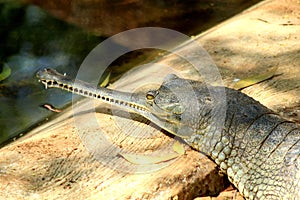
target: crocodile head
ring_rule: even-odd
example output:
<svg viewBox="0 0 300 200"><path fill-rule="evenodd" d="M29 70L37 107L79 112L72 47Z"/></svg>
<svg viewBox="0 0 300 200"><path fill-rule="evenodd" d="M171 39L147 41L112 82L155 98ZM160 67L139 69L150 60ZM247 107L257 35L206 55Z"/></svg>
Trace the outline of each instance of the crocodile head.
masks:
<svg viewBox="0 0 300 200"><path fill-rule="evenodd" d="M210 114L212 109L212 103L209 91L205 84L195 81L182 79L173 74L169 74L164 80L161 86L156 90L151 90L146 93L146 101L145 105L151 114L147 118L173 134L183 138L188 138L195 133L200 133L207 128L208 122L210 118Z"/></svg>
<svg viewBox="0 0 300 200"><path fill-rule="evenodd" d="M45 68L38 72L37 76L42 83L47 87L54 87L69 91L87 97L94 98L119 107L123 109L127 109L143 116L169 132L182 138L190 138L194 133L201 134L206 130L209 123L212 107L211 95L205 84L199 82L180 78L173 74L167 75L161 86L156 90L152 90L140 93L130 93L118 91L107 88L97 88L85 82L79 80L75 80L52 69Z"/></svg>

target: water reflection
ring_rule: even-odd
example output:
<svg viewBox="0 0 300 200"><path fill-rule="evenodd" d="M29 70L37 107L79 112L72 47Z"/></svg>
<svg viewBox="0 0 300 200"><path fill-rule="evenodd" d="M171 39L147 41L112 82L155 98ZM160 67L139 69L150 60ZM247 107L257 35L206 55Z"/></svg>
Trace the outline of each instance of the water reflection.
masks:
<svg viewBox="0 0 300 200"><path fill-rule="evenodd" d="M11 2L9 3L0 3L1 42L0 55L1 60L0 73L5 65L11 69L11 73L8 78L0 82L0 144L9 139L17 136L27 129L46 117L51 115L51 112L39 107L41 104L49 102L57 107L61 107L70 102L71 95L58 90L46 91L42 89L42 85L38 83L34 75L36 71L42 67L50 66L59 69L75 76L78 67L87 53L103 39L86 33L82 30L51 17L45 12L35 6L29 5L26 6L18 3Z"/></svg>

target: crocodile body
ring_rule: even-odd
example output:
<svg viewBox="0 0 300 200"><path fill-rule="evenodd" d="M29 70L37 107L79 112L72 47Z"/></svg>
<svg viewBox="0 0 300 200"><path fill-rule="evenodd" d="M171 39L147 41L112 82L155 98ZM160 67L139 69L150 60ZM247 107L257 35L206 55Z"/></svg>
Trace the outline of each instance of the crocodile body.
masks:
<svg viewBox="0 0 300 200"><path fill-rule="evenodd" d="M246 199L300 199L300 128L297 124L282 118L258 102L241 92L226 88L227 104L227 110L224 128L220 135L216 135L212 132L204 137L198 135L185 140L193 147L211 157L227 175L229 179L238 189ZM209 141L215 141L213 144Z"/></svg>
<svg viewBox="0 0 300 200"><path fill-rule="evenodd" d="M51 69L44 69L37 73L37 77L48 87L57 87L71 92L101 100L139 114L143 116L169 132L182 138L192 147L208 156L227 174L229 179L246 199L300 199L300 126L293 122L285 120L255 100L239 91L228 88L207 86L200 82L178 78L174 75L167 76L159 89L137 93L128 93L102 88L95 88L87 83L79 81L74 82L71 78L62 75ZM226 100L212 97L211 89L216 93L224 93ZM217 116L223 116L221 126L216 123ZM219 107L224 109L214 109Z"/></svg>

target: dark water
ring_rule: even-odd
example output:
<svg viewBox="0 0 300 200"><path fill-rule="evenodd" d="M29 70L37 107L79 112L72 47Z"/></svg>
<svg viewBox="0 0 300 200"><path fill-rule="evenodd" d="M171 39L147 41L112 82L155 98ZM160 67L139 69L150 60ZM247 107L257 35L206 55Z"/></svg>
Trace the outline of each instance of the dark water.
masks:
<svg viewBox="0 0 300 200"><path fill-rule="evenodd" d="M0 24L1 22L0 36L0 56L1 58L0 73L5 65L11 69L11 75L6 79L0 82L0 144L23 133L29 128L42 121L53 113L40 107L43 103L50 103L59 107L66 105L71 99L71 95L57 90L47 91L43 89L43 85L36 80L35 76L35 72L42 67L51 67L75 76L77 69L84 58L92 48L94 48L103 38L94 36L74 26L65 23L50 16L44 11L37 7L32 5L24 5L16 3L0 3Z"/></svg>
<svg viewBox="0 0 300 200"><path fill-rule="evenodd" d="M83 60L93 48L101 42L104 38L87 31L96 30L106 25L106 31L99 35L105 35L128 29L135 25L134 20L139 21L135 26L160 26L177 30L189 35L199 33L227 18L239 12L258 1L259 0L241 1L193 1L179 2L173 0L168 3L164 1L154 1L158 9L167 11L173 15L157 15L149 2L139 7L152 12L145 13L147 17L147 23L143 23L131 13L126 12L116 9L110 9L113 4L106 2L106 10L94 9L94 5L83 3L88 1L74 1L72 6L76 8L74 15L68 16L64 12L69 10L71 5L55 3L49 4L45 1L33 1L44 9L49 9L49 5L56 6L56 10L50 12L64 21L57 19L39 7L34 5L17 3L13 1L0 2L0 77L6 67L11 69L11 74L4 80L0 81L0 147L19 137L35 126L46 121L54 113L39 106L45 103L49 103L59 108L64 107L71 102L72 95L56 89L45 90L35 77L35 72L44 67L50 67L74 77ZM136 63L137 57L145 57L143 52L134 52L119 59L111 65L112 79L125 72L132 63ZM132 12L140 12L129 4L126 8L127 3L120 4L114 1L117 7L122 5L126 11L131 7ZM111 16L99 22L93 18L99 13L104 16L103 12ZM73 25L66 22L70 17L74 17ZM125 18L127 13L134 18ZM150 17L157 17L161 20L154 20ZM119 67L125 62L125 67ZM94 11L89 15L89 11Z"/></svg>

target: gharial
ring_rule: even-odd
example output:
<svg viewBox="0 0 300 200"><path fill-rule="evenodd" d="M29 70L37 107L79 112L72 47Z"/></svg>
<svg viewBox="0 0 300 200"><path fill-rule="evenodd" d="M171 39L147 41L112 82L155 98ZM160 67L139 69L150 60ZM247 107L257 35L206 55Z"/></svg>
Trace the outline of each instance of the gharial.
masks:
<svg viewBox="0 0 300 200"><path fill-rule="evenodd" d="M168 75L158 90L147 91L143 93L127 93L105 88L96 88L86 82L75 80L49 68L40 70L37 74L38 79L47 87L54 87L62 89L88 97L98 99L131 111L144 117L155 123L162 128L173 134L178 135L192 147L210 157L228 177L246 199L300 199L300 126L295 123L284 119L252 98L239 91L225 87L226 99L225 105L220 99L213 98L206 84L197 81L182 79L174 75ZM218 114L214 108L226 105L226 113L222 129L218 133L213 121ZM190 105L191 96L187 92L186 84L197 100L197 105ZM216 86L211 86L216 93L224 88Z"/></svg>

